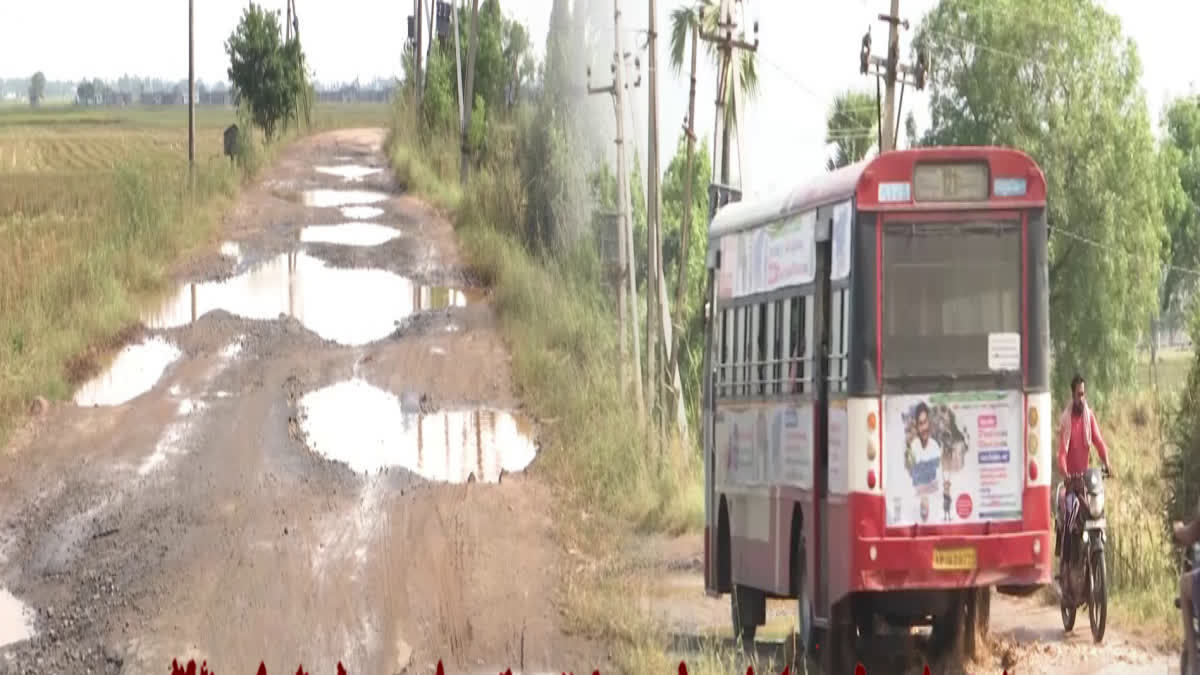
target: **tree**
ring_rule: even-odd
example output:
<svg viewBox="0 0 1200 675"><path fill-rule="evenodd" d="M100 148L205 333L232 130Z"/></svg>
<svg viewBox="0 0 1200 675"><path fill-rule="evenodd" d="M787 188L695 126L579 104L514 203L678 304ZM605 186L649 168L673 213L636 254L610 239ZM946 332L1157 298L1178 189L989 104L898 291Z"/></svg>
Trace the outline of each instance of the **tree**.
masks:
<svg viewBox="0 0 1200 675"><path fill-rule="evenodd" d="M831 171L854 163L864 158L875 143L878 124L875 94L863 91L846 91L836 96L827 117L826 128L826 142L835 144L835 155L827 160L827 169Z"/></svg>
<svg viewBox="0 0 1200 675"><path fill-rule="evenodd" d="M224 45L231 61L227 73L233 86L235 103L248 103L253 123L262 129L268 139L273 139L279 126L286 128L289 121L299 119L306 97L310 97L311 87L305 69L305 58L297 35L285 43L282 38L278 11L267 11L252 1L243 12L240 22Z"/></svg>
<svg viewBox="0 0 1200 675"><path fill-rule="evenodd" d="M33 76L29 88L29 100L32 107L38 107L45 98L46 78L42 71L38 71Z"/></svg>
<svg viewBox="0 0 1200 675"><path fill-rule="evenodd" d="M1067 391L1068 378L1077 369L1085 373L1099 403L1111 389L1128 384L1134 371L1136 344L1155 308L1163 231L1155 152L1146 105L1139 86L1141 67L1134 44L1123 37L1119 20L1086 0L1013 0L1000 7L988 0L941 0L920 24L913 46L926 49L936 65L929 80L931 127L922 142L941 145L1007 145L1027 151L1043 168L1050 198L1047 219L1052 227L1050 246L1050 310L1055 392ZM969 42L944 36L970 36Z"/></svg>
<svg viewBox="0 0 1200 675"><path fill-rule="evenodd" d="M76 92L77 104L82 105L93 105L95 102L96 94L94 85L85 79L78 84Z"/></svg>
<svg viewBox="0 0 1200 675"><path fill-rule="evenodd" d="M1162 283L1159 298L1159 312L1164 313L1177 307L1181 300L1195 289L1196 277L1181 270L1200 266L1200 95L1176 99L1168 104L1163 122L1165 133L1160 149L1162 178L1161 192L1168 245L1164 250Z"/></svg>
<svg viewBox="0 0 1200 675"><path fill-rule="evenodd" d="M721 108L726 121L722 130L721 146L722 150L721 182L729 182L730 160L731 154L729 149L732 136L738 128L738 107L756 97L759 83L755 53L742 49L735 49L732 66L724 73L724 81L720 82L722 94ZM681 72L684 64L687 41L693 33L693 29L701 20L701 9L703 13L702 33L716 33L721 0L698 0L695 4L678 8L671 13L670 64L676 75ZM722 56L715 43L705 42L706 51L720 73ZM745 39L744 29L739 37Z"/></svg>

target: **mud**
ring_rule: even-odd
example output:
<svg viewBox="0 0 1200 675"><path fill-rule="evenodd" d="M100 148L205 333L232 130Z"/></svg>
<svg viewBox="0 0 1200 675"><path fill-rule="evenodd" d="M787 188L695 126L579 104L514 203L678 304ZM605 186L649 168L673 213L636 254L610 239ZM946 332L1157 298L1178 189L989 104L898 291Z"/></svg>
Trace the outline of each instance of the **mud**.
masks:
<svg viewBox="0 0 1200 675"><path fill-rule="evenodd" d="M338 222L338 209L305 206L301 191L342 189L345 181L312 168L338 165L340 155L361 166L383 166L381 129L322 134L289 147L259 184L246 190L227 219L222 237L172 269L179 286L147 309L145 326L127 331L129 345L148 337L176 346L179 356L121 405L94 407L57 402L0 456L0 583L33 611L33 635L0 648L0 672L159 673L175 659L205 660L219 672L254 672L262 660L273 671L303 663L307 672L334 672L339 660L353 673L432 672L439 659L453 672L612 670L605 647L568 633L556 608L562 554L553 536L552 494L536 477L536 424L526 422L510 382L509 360L485 289L472 288L449 223L412 197L396 194L387 169L354 182L381 211L376 221L404 234L374 247L301 242L304 226ZM369 475L309 448L309 434L342 455L359 451L344 442L379 427L370 409L323 412L303 408L324 390L357 379L400 402L396 421L420 430L417 461ZM82 356L73 372L104 371L115 349Z"/></svg>
<svg viewBox="0 0 1200 675"><path fill-rule="evenodd" d="M1087 675L1126 673L1169 673L1179 654L1163 654L1146 641L1133 636L1134 628L1114 625L1111 615L1103 643L1094 645L1084 615L1071 634L1064 634L1058 610L1036 598L1018 599L992 592L990 630L978 658L967 662L959 655L939 653L929 644L928 628L907 633L896 631L877 637L868 652L858 654L868 673L920 674L928 664L933 674L990 675L997 673L1067 673ZM739 656L735 665L740 673L752 664L757 672L780 672L784 664L801 663L804 667L793 672L821 673L814 658L797 658L794 647L797 611L795 600L768 599L766 624L759 627L753 651L743 652L733 644L728 594L714 599L705 594L703 575L703 542L700 536L689 535L671 539L658 537L647 538L635 557L639 570L636 577L641 587L641 609L657 620L667 633L672 656L694 663L715 645Z"/></svg>

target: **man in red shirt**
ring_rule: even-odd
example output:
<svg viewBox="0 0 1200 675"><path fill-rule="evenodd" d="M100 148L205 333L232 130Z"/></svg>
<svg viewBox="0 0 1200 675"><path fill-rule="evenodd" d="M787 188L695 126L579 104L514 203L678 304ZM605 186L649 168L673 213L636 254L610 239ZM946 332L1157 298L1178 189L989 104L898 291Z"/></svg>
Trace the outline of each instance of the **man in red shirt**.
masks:
<svg viewBox="0 0 1200 675"><path fill-rule="evenodd" d="M1102 436L1094 414L1086 402L1086 385L1082 375L1076 374L1071 381L1072 403L1062 414L1059 427L1058 466L1066 482L1060 485L1057 501L1059 518L1056 527L1056 557L1061 553L1062 523L1066 522L1068 502L1067 497L1069 479L1085 472L1089 466L1090 449L1094 445L1106 472L1111 473L1111 466L1108 459L1107 447Z"/></svg>

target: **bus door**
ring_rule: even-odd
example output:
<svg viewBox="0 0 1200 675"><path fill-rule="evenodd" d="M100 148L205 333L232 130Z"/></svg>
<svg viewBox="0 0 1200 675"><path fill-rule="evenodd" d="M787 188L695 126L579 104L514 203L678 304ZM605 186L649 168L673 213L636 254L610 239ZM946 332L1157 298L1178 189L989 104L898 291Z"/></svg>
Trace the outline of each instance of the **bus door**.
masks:
<svg viewBox="0 0 1200 675"><path fill-rule="evenodd" d="M810 575L815 593L813 598L814 612L820 625L825 625L830 615L829 585L827 580L831 564L829 557L831 524L827 509L829 494L829 468L828 420L830 387L828 374L830 285L831 237L832 208L826 207L817 210L815 233L815 281L812 305L813 355L811 362L814 390L814 492L816 524L815 535L817 539L815 553L812 558L816 563L815 574Z"/></svg>

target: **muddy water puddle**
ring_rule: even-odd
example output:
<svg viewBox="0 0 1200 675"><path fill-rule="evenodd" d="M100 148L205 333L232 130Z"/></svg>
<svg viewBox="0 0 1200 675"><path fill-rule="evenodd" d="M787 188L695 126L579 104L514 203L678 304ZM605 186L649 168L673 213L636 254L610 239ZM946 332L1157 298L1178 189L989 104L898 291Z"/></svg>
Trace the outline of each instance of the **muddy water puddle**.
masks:
<svg viewBox="0 0 1200 675"><path fill-rule="evenodd" d="M74 401L78 406L114 406L123 404L150 390L158 381L167 367L181 356L181 352L177 347L160 337L152 337L142 342L126 346L119 352L109 368L100 375L84 384L75 394Z"/></svg>
<svg viewBox="0 0 1200 675"><path fill-rule="evenodd" d="M537 449L532 437L532 425L523 417L499 410L479 408L422 412L417 405L359 379L351 379L307 394L299 401L304 417L301 424L310 448L328 459L345 463L354 471L373 473L388 467L400 467L411 471L430 481L462 484L472 478L484 482L498 482L502 470L507 473L523 471L535 457Z"/></svg>
<svg viewBox="0 0 1200 675"><path fill-rule="evenodd" d="M382 168L376 168L355 164L345 164L336 166L315 166L314 169L318 173L340 177L347 182L355 182L360 181L367 176L373 175L381 172Z"/></svg>
<svg viewBox="0 0 1200 675"><path fill-rule="evenodd" d="M354 222L337 225L317 225L307 226L302 229L300 236L301 243L321 243L365 247L377 246L400 236L400 231L394 228L372 223Z"/></svg>
<svg viewBox="0 0 1200 675"><path fill-rule="evenodd" d="M398 322L417 312L468 304L469 294L459 289L422 286L405 277L381 269L341 268L331 266L319 259L301 252L283 254L228 280L186 284L156 310L143 317L144 324L153 329L170 329L190 324L209 312L219 309L248 320L277 320L281 315L293 317L322 338L350 346L363 345L386 337L395 331Z"/></svg>
<svg viewBox="0 0 1200 675"><path fill-rule="evenodd" d="M0 648L18 642L31 638L34 634L34 612L4 588L0 588Z"/></svg>
<svg viewBox="0 0 1200 675"><path fill-rule="evenodd" d="M345 218L353 220L369 220L380 216L384 214L384 209L372 206L348 206L340 208L340 211Z"/></svg>
<svg viewBox="0 0 1200 675"><path fill-rule="evenodd" d="M306 206L318 208L326 208L374 204L386 200L392 196L388 193L380 191L360 190L316 189L303 191L301 195L302 203Z"/></svg>

